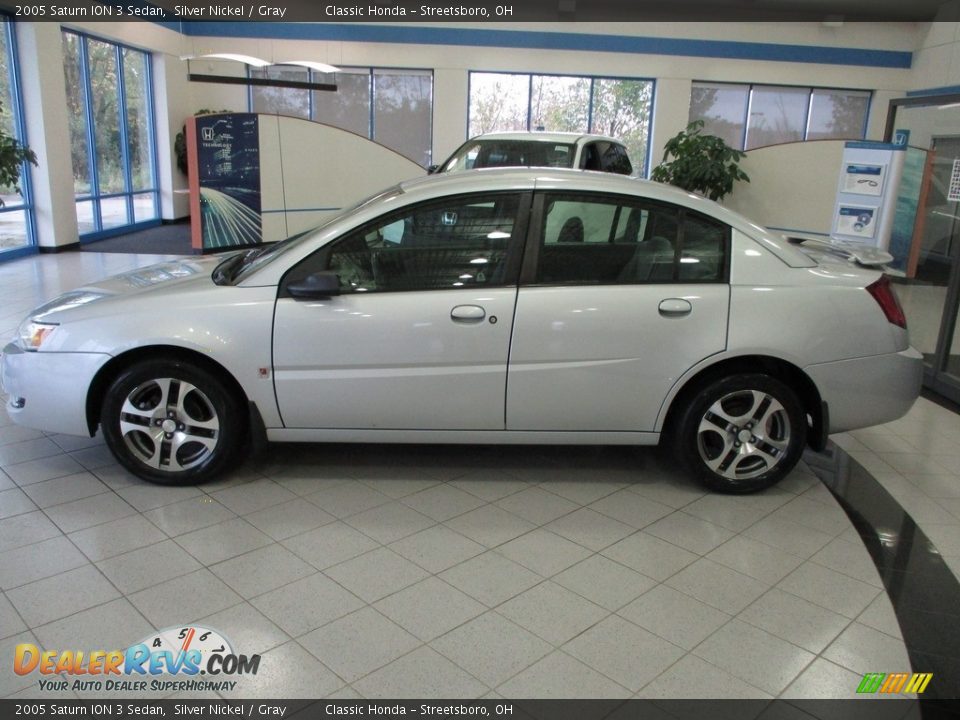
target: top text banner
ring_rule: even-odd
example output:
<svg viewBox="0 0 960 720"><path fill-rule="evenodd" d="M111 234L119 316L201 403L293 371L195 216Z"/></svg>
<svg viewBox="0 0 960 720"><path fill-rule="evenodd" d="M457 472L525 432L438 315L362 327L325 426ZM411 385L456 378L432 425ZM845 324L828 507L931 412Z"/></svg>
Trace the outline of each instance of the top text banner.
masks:
<svg viewBox="0 0 960 720"><path fill-rule="evenodd" d="M453 22L658 21L684 20L691 21L924 21L934 19L940 0L916 0L908 4L898 0L876 0L868 4L851 0L832 0L828 3L797 0L786 2L779 0L629 0L523 0L498 2L442 1L382 2L307 0L151 0L116 0L112 2L89 0L26 0L19 2L0 0L0 6L16 20L60 22L79 21L123 21L140 20L177 23L210 22L428 22L449 23Z"/></svg>

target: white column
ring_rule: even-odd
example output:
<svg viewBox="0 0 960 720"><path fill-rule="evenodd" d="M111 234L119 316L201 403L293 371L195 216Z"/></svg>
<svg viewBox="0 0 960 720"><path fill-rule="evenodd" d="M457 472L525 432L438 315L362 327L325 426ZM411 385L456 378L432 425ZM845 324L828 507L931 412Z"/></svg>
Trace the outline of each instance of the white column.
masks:
<svg viewBox="0 0 960 720"><path fill-rule="evenodd" d="M662 78L657 80L650 148L650 170L663 161L663 147L667 141L686 127L688 123L692 81L686 78Z"/></svg>
<svg viewBox="0 0 960 720"><path fill-rule="evenodd" d="M64 72L61 31L58 23L14 23L17 34L27 142L37 155L38 167L30 167L35 210L37 241L43 249L78 243L79 239L74 198L73 175Z"/></svg>
<svg viewBox="0 0 960 720"><path fill-rule="evenodd" d="M187 177L177 168L174 147L175 138L182 128L186 118L191 114L189 89L185 62L174 56L158 52L153 55L153 76L157 163L157 173L160 190L161 217L166 220L179 219L189 215L189 199L187 191Z"/></svg>
<svg viewBox="0 0 960 720"><path fill-rule="evenodd" d="M467 139L468 93L468 71L460 69L437 68L434 72L433 107L433 164L441 164Z"/></svg>

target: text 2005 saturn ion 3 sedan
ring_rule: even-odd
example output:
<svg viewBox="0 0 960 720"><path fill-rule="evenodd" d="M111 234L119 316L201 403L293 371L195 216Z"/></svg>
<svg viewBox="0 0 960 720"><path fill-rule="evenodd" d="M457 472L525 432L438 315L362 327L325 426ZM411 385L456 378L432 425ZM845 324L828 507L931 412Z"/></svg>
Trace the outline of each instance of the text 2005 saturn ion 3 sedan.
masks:
<svg viewBox="0 0 960 720"><path fill-rule="evenodd" d="M684 467L716 490L745 493L772 485L795 465L806 443L819 448L827 434L889 421L905 414L920 391L922 357L909 346L903 313L884 275L841 257L814 257L731 211L671 187L599 173L516 169L476 171L415 180L383 192L314 230L272 246L218 258L188 259L132 272L71 292L33 311L3 354L3 382L14 421L59 433L93 434L99 425L115 457L136 475L162 484L194 483L218 475L239 458L251 432L275 441L481 443L673 444Z"/></svg>

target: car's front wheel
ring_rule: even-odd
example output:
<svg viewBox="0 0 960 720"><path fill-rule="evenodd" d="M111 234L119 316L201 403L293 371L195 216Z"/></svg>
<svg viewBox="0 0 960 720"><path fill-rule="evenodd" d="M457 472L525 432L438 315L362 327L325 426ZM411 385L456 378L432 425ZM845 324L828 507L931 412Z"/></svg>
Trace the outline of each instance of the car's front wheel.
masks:
<svg viewBox="0 0 960 720"><path fill-rule="evenodd" d="M681 415L675 440L678 458L687 469L712 489L729 493L750 493L769 487L783 478L798 462L806 440L806 420L801 404L794 391L780 380L764 374L739 374L710 382L698 390Z"/></svg>
<svg viewBox="0 0 960 720"><path fill-rule="evenodd" d="M119 462L136 475L151 482L170 485L194 484L207 480L225 471L238 459L245 430L245 417L242 404L219 377L203 368L185 361L151 361L137 364L120 373L108 388L101 410L101 424L107 444Z"/></svg>

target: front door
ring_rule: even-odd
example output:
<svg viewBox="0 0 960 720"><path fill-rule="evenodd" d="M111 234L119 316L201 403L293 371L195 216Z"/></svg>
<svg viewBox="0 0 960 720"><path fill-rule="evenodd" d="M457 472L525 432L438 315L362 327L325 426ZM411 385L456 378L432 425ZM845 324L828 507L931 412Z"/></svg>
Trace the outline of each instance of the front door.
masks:
<svg viewBox="0 0 960 720"><path fill-rule="evenodd" d="M401 209L347 234L293 268L284 279L276 306L274 334L274 380L281 415L286 428L503 430L506 372L516 294L516 280L529 196L513 193L463 196ZM339 275L341 293L325 300L297 300L284 291L285 286L318 270L331 270Z"/></svg>

